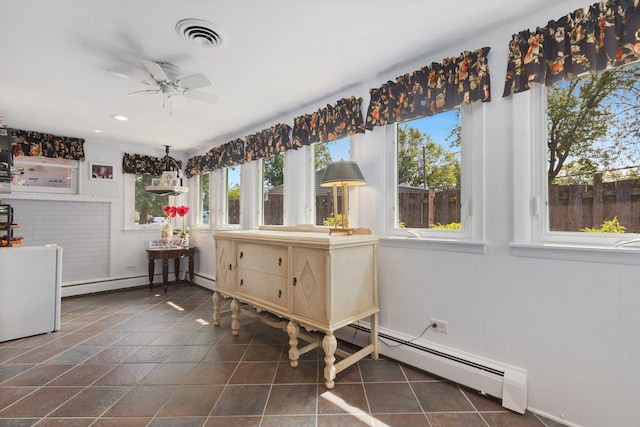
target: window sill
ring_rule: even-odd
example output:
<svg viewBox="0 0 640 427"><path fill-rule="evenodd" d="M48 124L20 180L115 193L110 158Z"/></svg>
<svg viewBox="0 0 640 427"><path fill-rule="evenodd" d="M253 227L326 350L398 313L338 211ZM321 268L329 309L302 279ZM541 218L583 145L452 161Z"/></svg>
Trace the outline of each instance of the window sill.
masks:
<svg viewBox="0 0 640 427"><path fill-rule="evenodd" d="M511 251L513 256L570 261L589 262L615 264L632 265L640 265L640 246L625 246L621 247L571 244L547 243L510 243Z"/></svg>
<svg viewBox="0 0 640 427"><path fill-rule="evenodd" d="M125 226L122 231L126 233L143 233L152 232L156 233L160 232L160 224L146 224L148 225L132 226Z"/></svg>
<svg viewBox="0 0 640 427"><path fill-rule="evenodd" d="M485 242L466 240L443 239L439 239L420 237L409 237L387 236L385 237L379 237L379 244L381 247L410 248L464 253L485 254L488 246Z"/></svg>
<svg viewBox="0 0 640 427"><path fill-rule="evenodd" d="M116 201L114 199L80 195L59 193L43 193L21 192L11 192L13 193L2 194L2 199L29 200L41 200L62 201L85 202L107 202L112 203Z"/></svg>
<svg viewBox="0 0 640 427"><path fill-rule="evenodd" d="M188 227L190 233L201 234L207 233L212 231L212 230L211 226L194 226L192 227Z"/></svg>

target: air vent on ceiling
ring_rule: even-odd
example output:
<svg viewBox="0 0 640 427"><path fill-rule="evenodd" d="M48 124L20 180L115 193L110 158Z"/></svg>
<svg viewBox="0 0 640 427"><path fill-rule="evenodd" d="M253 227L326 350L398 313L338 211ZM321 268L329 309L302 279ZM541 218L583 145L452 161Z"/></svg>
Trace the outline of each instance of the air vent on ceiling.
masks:
<svg viewBox="0 0 640 427"><path fill-rule="evenodd" d="M203 47L214 48L222 45L223 41L219 31L215 30L213 24L204 20L194 19L183 19L176 24L176 32L185 39Z"/></svg>

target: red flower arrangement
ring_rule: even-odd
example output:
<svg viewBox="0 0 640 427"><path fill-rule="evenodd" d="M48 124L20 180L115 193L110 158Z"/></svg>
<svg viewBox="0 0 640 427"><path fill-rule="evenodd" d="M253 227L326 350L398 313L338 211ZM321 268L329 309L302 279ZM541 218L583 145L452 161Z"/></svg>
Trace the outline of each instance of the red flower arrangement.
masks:
<svg viewBox="0 0 640 427"><path fill-rule="evenodd" d="M172 219L178 216L182 218L182 227L181 232L186 234L189 230L185 226L185 220L184 218L189 211L189 207L184 205L180 206L172 206L168 205L163 208L163 210L168 217Z"/></svg>

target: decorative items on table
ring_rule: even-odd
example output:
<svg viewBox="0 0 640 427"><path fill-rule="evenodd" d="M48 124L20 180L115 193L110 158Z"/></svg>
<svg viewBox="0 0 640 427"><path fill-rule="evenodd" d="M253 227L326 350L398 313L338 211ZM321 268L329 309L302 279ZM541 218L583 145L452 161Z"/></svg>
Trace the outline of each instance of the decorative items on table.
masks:
<svg viewBox="0 0 640 427"><path fill-rule="evenodd" d="M161 226L161 236L162 246L165 248L172 246L173 238L173 228L167 217Z"/></svg>
<svg viewBox="0 0 640 427"><path fill-rule="evenodd" d="M163 208L163 210L167 216L167 218L161 227L161 236L163 247L169 247L173 245L173 235L178 234L180 238L180 246L185 248L189 246L189 229L185 225L185 218L184 218L189 211L189 207L183 205L181 206L172 206L168 205ZM176 216L180 216L182 219L182 228L174 230L172 222Z"/></svg>

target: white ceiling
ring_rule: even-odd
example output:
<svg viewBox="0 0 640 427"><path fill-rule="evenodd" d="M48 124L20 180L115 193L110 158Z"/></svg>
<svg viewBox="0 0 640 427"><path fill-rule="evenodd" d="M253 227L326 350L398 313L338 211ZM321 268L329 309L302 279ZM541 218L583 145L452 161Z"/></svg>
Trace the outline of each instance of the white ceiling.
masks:
<svg viewBox="0 0 640 427"><path fill-rule="evenodd" d="M113 141L159 146L170 145L176 150L207 150L213 146L273 125L273 120L291 112L290 124L303 106L311 112L322 106L314 103L349 86L373 79L395 65L425 56L454 40L459 40L531 12L542 4L551 4L556 0L322 0L318 1L294 0L1 0L0 6L0 113L9 127L108 142ZM130 92L148 88L137 80L118 77L108 69L143 79L148 78L139 62L139 58L176 64L185 75L203 73L214 85L203 90L217 95L219 100L213 105L181 97L174 102L172 116L159 93L149 96L125 96ZM208 49L184 40L175 31L176 22L186 18L198 18L212 23L223 39L222 47ZM121 123L110 117L115 114L126 115L130 120Z"/></svg>

